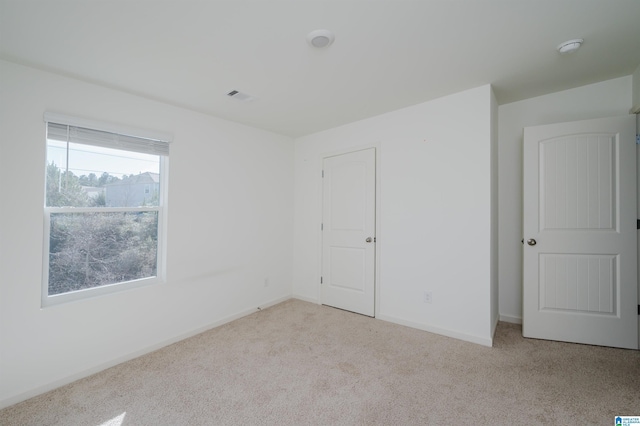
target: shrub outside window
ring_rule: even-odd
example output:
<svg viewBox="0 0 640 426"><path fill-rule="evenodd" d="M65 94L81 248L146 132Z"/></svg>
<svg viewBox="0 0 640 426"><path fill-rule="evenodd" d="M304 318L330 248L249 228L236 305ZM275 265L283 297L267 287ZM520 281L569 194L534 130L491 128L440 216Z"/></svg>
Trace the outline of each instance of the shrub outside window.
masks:
<svg viewBox="0 0 640 426"><path fill-rule="evenodd" d="M166 170L168 162L168 138L133 136L141 131L112 131L112 126L47 113L44 118L47 123L47 160L45 178L45 203L44 214L45 234L44 249L43 306L69 301L148 284L163 278L163 221L166 203Z"/></svg>

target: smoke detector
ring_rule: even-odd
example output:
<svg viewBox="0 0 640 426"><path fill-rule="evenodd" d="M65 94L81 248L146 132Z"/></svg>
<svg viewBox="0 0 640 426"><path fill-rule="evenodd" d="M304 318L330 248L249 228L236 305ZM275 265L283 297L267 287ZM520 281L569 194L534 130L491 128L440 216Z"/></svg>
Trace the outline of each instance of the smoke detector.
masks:
<svg viewBox="0 0 640 426"><path fill-rule="evenodd" d="M571 53L579 49L584 41L583 39L574 39L562 43L557 46L557 48L558 52L562 54Z"/></svg>
<svg viewBox="0 0 640 426"><path fill-rule="evenodd" d="M308 43L315 48L325 48L332 44L334 40L334 35L331 31L324 29L319 29L321 30L316 30L309 33L306 38Z"/></svg>

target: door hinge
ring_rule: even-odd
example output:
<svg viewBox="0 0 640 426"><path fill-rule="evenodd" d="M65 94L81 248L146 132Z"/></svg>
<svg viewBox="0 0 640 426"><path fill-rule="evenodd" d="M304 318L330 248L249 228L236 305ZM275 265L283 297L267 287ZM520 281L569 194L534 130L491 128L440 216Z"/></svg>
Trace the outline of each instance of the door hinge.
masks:
<svg viewBox="0 0 640 426"><path fill-rule="evenodd" d="M640 305L638 305L638 315L640 315Z"/></svg>
<svg viewBox="0 0 640 426"><path fill-rule="evenodd" d="M640 230L640 219L637 219L637 230Z"/></svg>
<svg viewBox="0 0 640 426"><path fill-rule="evenodd" d="M324 178L324 170L322 170L322 178Z"/></svg>
<svg viewBox="0 0 640 426"><path fill-rule="evenodd" d="M321 223L321 231L323 231L323 223ZM640 224L640 221L639 222Z"/></svg>
<svg viewBox="0 0 640 426"><path fill-rule="evenodd" d="M323 284L323 278L321 275L320 279L320 283Z"/></svg>
<svg viewBox="0 0 640 426"><path fill-rule="evenodd" d="M640 134L637 134L636 137L636 144L640 144Z"/></svg>

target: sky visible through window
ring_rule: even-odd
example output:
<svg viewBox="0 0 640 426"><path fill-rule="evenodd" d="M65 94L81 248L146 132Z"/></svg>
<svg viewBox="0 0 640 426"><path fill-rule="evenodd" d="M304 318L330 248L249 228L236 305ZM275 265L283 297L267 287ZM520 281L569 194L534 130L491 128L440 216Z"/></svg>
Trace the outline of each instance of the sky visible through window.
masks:
<svg viewBox="0 0 640 426"><path fill-rule="evenodd" d="M69 160L68 169L76 176L88 175L93 172L98 178L105 172L120 179L124 176L135 175L146 172L159 173L159 156L147 154L73 143L69 143ZM67 169L67 143L62 141L48 140L47 163L53 162L63 171Z"/></svg>

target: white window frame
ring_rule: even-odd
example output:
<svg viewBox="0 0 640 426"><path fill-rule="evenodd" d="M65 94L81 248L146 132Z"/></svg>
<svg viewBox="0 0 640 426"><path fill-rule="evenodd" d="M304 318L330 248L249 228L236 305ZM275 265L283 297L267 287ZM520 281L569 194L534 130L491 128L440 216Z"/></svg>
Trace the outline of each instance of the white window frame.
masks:
<svg viewBox="0 0 640 426"><path fill-rule="evenodd" d="M100 296L150 285L166 282L166 223L169 155L160 155L160 183L159 205L147 207L91 207L87 208L71 207L47 207L45 201L44 212L43 257L43 273L41 295L41 307L46 307ZM49 295L49 269L51 217L51 213L77 213L98 212L102 213L115 212L157 212L158 218L157 253L156 276L111 284L59 294ZM45 128L47 127L49 122L124 135L135 136L154 140L170 142L172 137L164 133L154 132L58 114L48 112L44 114ZM48 143L45 129L45 143ZM114 149L125 149L114 146Z"/></svg>

